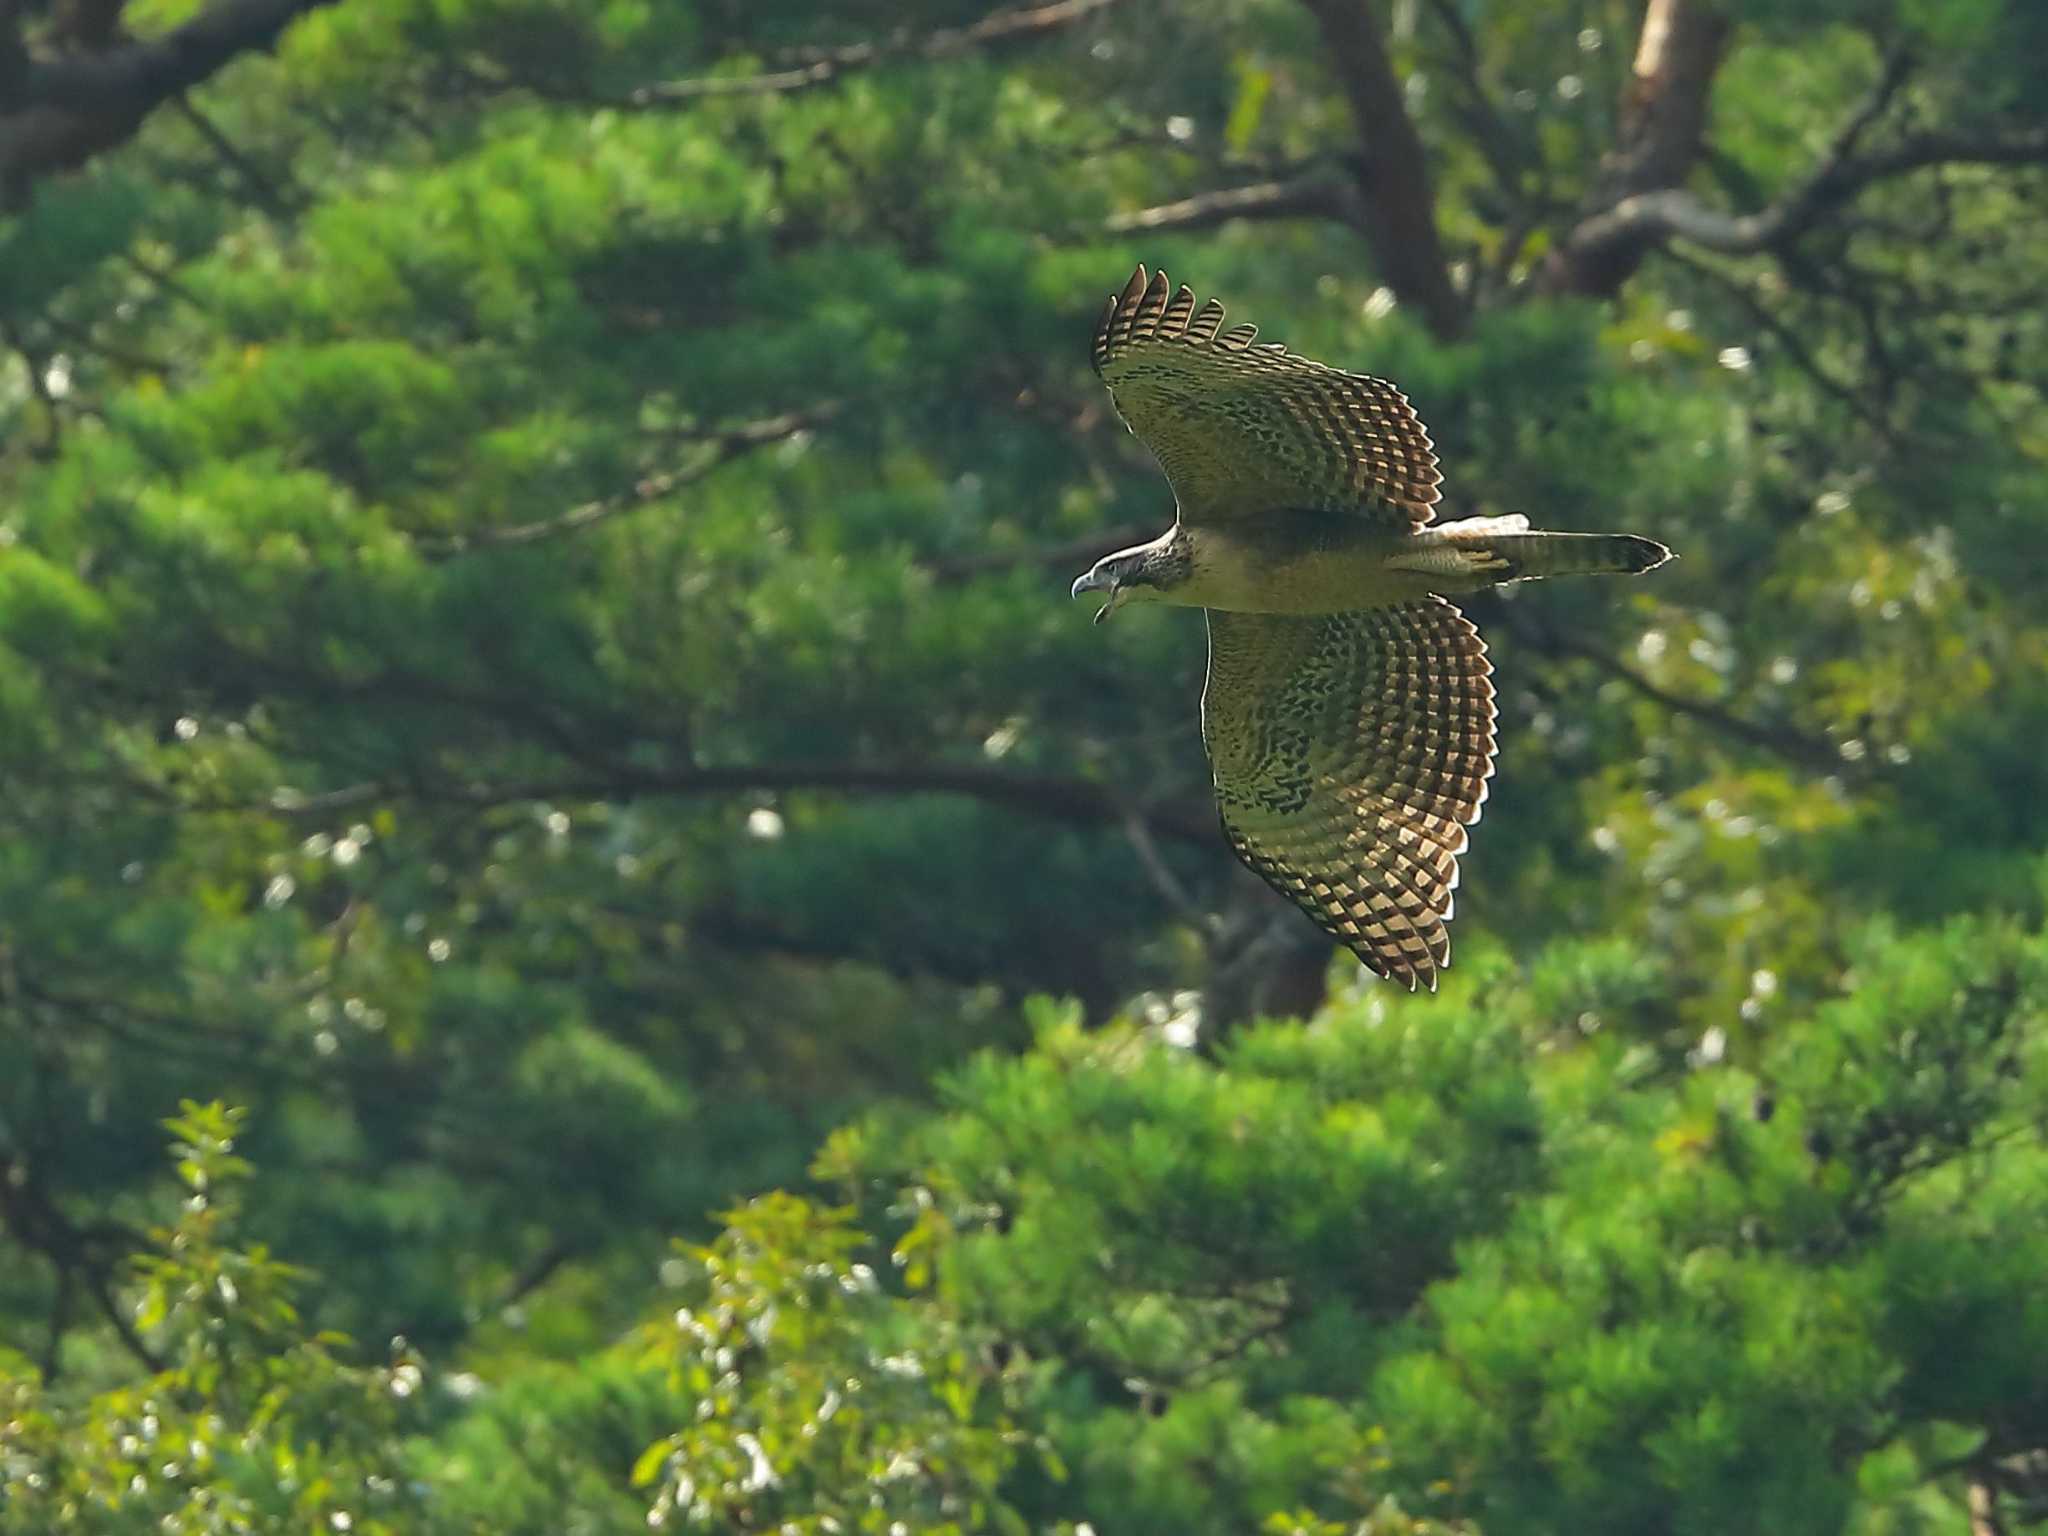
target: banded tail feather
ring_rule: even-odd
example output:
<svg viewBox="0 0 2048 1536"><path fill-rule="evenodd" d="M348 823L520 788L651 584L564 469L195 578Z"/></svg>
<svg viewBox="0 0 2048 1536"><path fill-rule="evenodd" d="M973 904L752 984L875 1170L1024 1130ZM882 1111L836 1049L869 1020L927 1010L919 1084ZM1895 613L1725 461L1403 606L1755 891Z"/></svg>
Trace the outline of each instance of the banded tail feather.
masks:
<svg viewBox="0 0 2048 1536"><path fill-rule="evenodd" d="M1654 569L1672 558L1670 549L1658 542L1638 535L1540 531L1529 529L1526 515L1468 519L1444 525L1438 531L1440 538L1469 558L1468 571L1483 572L1495 582L1578 574L1634 574Z"/></svg>
<svg viewBox="0 0 2048 1536"><path fill-rule="evenodd" d="M1659 542L1640 536L1627 534L1566 533L1537 531L1483 536L1472 543L1507 566L1495 579L1503 581L1577 574L1638 573L1654 569L1671 558L1671 551Z"/></svg>

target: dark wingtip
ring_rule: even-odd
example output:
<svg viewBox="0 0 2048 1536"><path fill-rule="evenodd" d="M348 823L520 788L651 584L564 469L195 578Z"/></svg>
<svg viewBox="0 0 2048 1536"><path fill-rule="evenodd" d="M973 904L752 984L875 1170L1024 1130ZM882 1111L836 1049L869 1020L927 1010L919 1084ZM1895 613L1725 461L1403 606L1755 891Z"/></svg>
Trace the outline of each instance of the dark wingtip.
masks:
<svg viewBox="0 0 2048 1536"><path fill-rule="evenodd" d="M1656 569L1677 557L1673 551L1659 542L1642 536L1627 535L1633 562L1629 568L1633 574Z"/></svg>

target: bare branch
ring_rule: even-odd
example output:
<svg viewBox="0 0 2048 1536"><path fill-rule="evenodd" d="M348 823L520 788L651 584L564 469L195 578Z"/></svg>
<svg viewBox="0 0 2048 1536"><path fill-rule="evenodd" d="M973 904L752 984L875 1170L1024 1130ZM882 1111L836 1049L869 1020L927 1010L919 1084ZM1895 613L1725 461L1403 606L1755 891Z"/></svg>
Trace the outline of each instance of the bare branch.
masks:
<svg viewBox="0 0 2048 1536"><path fill-rule="evenodd" d="M1464 120L1502 195L1514 204L1525 207L1529 200L1522 185L1522 173L1525 168L1541 169L1540 157L1532 155L1526 142L1511 128L1484 82L1478 43L1456 0L1431 0L1431 10L1453 45L1456 78L1466 99Z"/></svg>
<svg viewBox="0 0 2048 1536"><path fill-rule="evenodd" d="M1115 0L1055 0L1051 3L999 11L972 25L918 34L899 32L884 40L819 51L794 67L754 75L695 77L651 84L634 90L619 100L618 105L644 109L672 106L710 97L792 93L819 87L891 60L905 58L938 59L977 49L1034 38L1071 25L1119 2Z"/></svg>
<svg viewBox="0 0 2048 1536"><path fill-rule="evenodd" d="M1628 83L1621 102L1618 149L1606 160L1589 214L1559 245L1545 265L1541 286L1553 292L1612 294L1631 276L1658 240L1654 230L1613 222L1610 215L1621 204L1679 186L1690 173L1701 152L1712 83L1723 58L1733 25L1714 0L1650 0Z"/></svg>
<svg viewBox="0 0 2048 1536"><path fill-rule="evenodd" d="M1620 149L1606 170L1611 195L1679 184L1699 159L1712 85L1732 30L1731 20L1713 0L1650 0L1621 108Z"/></svg>
<svg viewBox="0 0 2048 1536"><path fill-rule="evenodd" d="M1404 107L1402 85L1392 66L1372 0L1302 0L1321 27L1326 48L1351 105L1357 139L1356 176L1366 209L1363 229L1384 279L1397 298L1416 309L1436 335L1447 338L1461 334L1467 321L1466 306L1452 285L1435 218L1434 201L1423 145Z"/></svg>
<svg viewBox="0 0 2048 1536"><path fill-rule="evenodd" d="M0 97L0 200L18 205L41 176L78 167L97 154L131 139L152 110L202 82L242 54L269 48L294 19L335 0L219 0L191 20L158 37L95 51L40 58L27 54L10 4L0 19L0 87L13 87Z"/></svg>
<svg viewBox="0 0 2048 1536"><path fill-rule="evenodd" d="M1219 925L1217 916L1195 902L1165 860L1143 819L1133 811L1126 815L1124 823L1125 834L1143 869L1156 890L1175 911L1206 934L1212 934Z"/></svg>
<svg viewBox="0 0 2048 1536"><path fill-rule="evenodd" d="M1055 570L1088 566L1105 555L1146 540L1157 530L1142 525L1128 524L1101 530L1063 543L1012 550L979 551L957 555L937 557L920 562L925 570L942 579L957 579L1023 568Z"/></svg>
<svg viewBox="0 0 2048 1536"><path fill-rule="evenodd" d="M61 1374L63 1341L69 1327L73 1295L73 1271L68 1265L58 1264L56 1273L46 1345L39 1366L39 1373L44 1387L53 1384Z"/></svg>
<svg viewBox="0 0 2048 1536"><path fill-rule="evenodd" d="M1575 227L1562 248L1548 287L1590 292L1609 292L1651 248L1675 240L1725 254L1782 253L1825 218L1853 202L1872 186L1923 170L1949 166L2048 165L2048 129L1977 135L1937 132L1908 135L1890 148L1861 154L1856 151L1867 132L1895 98L1912 67L1906 54L1892 54L1868 97L1835 134L1829 148L1801 181L1770 207L1743 215L1715 208L1691 192L1670 183L1625 194Z"/></svg>
<svg viewBox="0 0 2048 1536"><path fill-rule="evenodd" d="M113 1293L109 1279L103 1271L87 1271L86 1279L87 1289L126 1349L145 1369L153 1374L162 1372L166 1367L139 1335Z"/></svg>
<svg viewBox="0 0 2048 1536"><path fill-rule="evenodd" d="M1155 834L1213 847L1220 841L1215 815L1207 803L1179 802L1133 807L1110 785L1086 779L1034 774L974 763L844 763L822 762L643 769L614 763L580 776L522 782L418 784L377 781L308 796L282 790L260 805L198 803L187 808L199 811L263 810L286 815L329 815L388 800L409 800L486 808L525 802L719 796L736 794L821 792L866 795L948 794L1004 805L1056 820L1089 825L1126 826L1134 814Z"/></svg>
<svg viewBox="0 0 2048 1536"><path fill-rule="evenodd" d="M486 1315L499 1315L522 1302L539 1289L566 1263L576 1256L575 1246L566 1237L556 1236L514 1276L503 1295Z"/></svg>
<svg viewBox="0 0 2048 1536"><path fill-rule="evenodd" d="M55 32L69 44L91 51L100 51L112 45L118 37L123 13L128 0L68 0L54 11Z"/></svg>
<svg viewBox="0 0 2048 1536"><path fill-rule="evenodd" d="M20 355L31 393L41 408L45 417L43 441L32 450L38 458L49 459L59 451L63 438L63 422L60 404L49 385L48 372L51 361L48 354L31 346L9 322L0 319L0 342Z"/></svg>
<svg viewBox="0 0 2048 1536"><path fill-rule="evenodd" d="M1969 1481L1966 1491L1966 1501L1970 1523L1970 1536L2004 1536L2005 1528L2000 1517L1996 1492L1992 1484L1982 1477L1974 1477Z"/></svg>
<svg viewBox="0 0 2048 1536"><path fill-rule="evenodd" d="M1896 444L1896 432L1886 415L1850 385L1826 370L1794 329L1781 320L1744 282L1674 248L1665 251L1665 258L1685 267L1732 298L1777 342L1791 361L1819 388L1845 406L1891 444Z"/></svg>
<svg viewBox="0 0 2048 1536"><path fill-rule="evenodd" d="M16 100L32 70L32 62L23 37L20 10L20 0L0 0L0 103Z"/></svg>
<svg viewBox="0 0 2048 1536"><path fill-rule="evenodd" d="M193 127L221 162L233 170L253 199L274 218L284 218L292 212L295 199L287 196L284 190L216 125L191 102L189 96L182 94L173 100L174 107Z"/></svg>
<svg viewBox="0 0 2048 1536"><path fill-rule="evenodd" d="M177 370L171 361L132 350L118 344L105 342L94 335L89 327L69 320L53 311L46 310L36 317L38 324L69 343L77 351L93 354L121 367L140 372L169 376Z"/></svg>
<svg viewBox="0 0 2048 1536"><path fill-rule="evenodd" d="M1196 194L1174 202L1114 215L1103 226L1112 234L1212 229L1234 219L1271 220L1294 218L1324 218L1357 225L1360 220L1355 197L1347 196L1347 187L1327 176L1305 176L1291 179L1272 180Z"/></svg>
<svg viewBox="0 0 2048 1536"><path fill-rule="evenodd" d="M1739 714L1719 704L1674 692L1632 670L1602 646L1580 640L1565 631L1535 622L1508 604L1501 609L1508 626L1542 651L1588 661L1601 672L1662 707L1700 722L1717 733L1819 773L1852 777L1872 775L1869 765L1846 761L1829 741L1786 724L1757 721Z"/></svg>
<svg viewBox="0 0 2048 1536"><path fill-rule="evenodd" d="M1948 135L1917 135L1891 150L1843 162L1825 162L1786 198L1759 212L1737 216L1713 208L1688 191L1666 190L1629 197L1579 226L1570 239L1574 247L1589 249L1631 240L1679 239L1717 253L1748 254L1788 247L1828 214L1851 202L1872 185L1928 168L1961 165L2048 165L2048 131L1993 139L1971 139Z"/></svg>
<svg viewBox="0 0 2048 1536"><path fill-rule="evenodd" d="M556 516L530 523L484 528L457 535L418 538L415 545L429 559L444 559L485 549L528 545L581 532L618 514L657 501L686 486L702 480L721 467L764 446L789 439L831 418L838 408L832 403L751 422L705 435L701 440L707 446L698 459L682 468L641 478L628 490L582 504Z"/></svg>

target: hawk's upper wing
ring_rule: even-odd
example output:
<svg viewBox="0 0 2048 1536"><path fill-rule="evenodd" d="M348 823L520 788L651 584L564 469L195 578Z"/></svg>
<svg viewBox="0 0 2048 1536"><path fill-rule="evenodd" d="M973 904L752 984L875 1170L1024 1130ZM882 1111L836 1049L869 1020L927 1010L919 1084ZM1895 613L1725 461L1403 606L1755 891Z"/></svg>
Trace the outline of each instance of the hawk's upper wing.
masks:
<svg viewBox="0 0 2048 1536"><path fill-rule="evenodd" d="M1437 970L1449 961L1446 931L1466 825L1478 820L1494 758L1494 705L1489 663L1475 628L1447 601L1432 599L1312 618L1209 610L1210 658L1203 703L1203 728L1226 834L1240 858L1382 976L1434 990Z"/></svg>
<svg viewBox="0 0 2048 1536"><path fill-rule="evenodd" d="M1255 326L1223 330L1224 308L1213 298L1197 312L1194 294L1184 286L1173 292L1163 271L1149 279L1142 264L1121 294L1109 300L1093 338L1093 361L1125 422L1156 456L1173 486L1183 520L1194 524L1288 508L1356 513L1403 533L1431 520L1441 478L1428 433L1400 389L1380 378L1343 372L1255 341Z"/></svg>

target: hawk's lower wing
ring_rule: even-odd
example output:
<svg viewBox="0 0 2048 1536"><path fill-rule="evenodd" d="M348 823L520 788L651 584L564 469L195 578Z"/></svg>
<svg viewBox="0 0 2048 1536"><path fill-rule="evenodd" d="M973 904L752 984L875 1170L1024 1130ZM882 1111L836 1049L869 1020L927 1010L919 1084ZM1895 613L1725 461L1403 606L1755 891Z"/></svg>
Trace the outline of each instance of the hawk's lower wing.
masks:
<svg viewBox="0 0 2048 1536"><path fill-rule="evenodd" d="M1448 961L1447 923L1467 826L1478 819L1494 757L1494 702L1485 648L1473 626L1448 601L1433 599L1314 618L1208 610L1210 653L1202 724L1226 834L1240 858L1382 976L1435 989L1437 970Z"/></svg>

